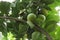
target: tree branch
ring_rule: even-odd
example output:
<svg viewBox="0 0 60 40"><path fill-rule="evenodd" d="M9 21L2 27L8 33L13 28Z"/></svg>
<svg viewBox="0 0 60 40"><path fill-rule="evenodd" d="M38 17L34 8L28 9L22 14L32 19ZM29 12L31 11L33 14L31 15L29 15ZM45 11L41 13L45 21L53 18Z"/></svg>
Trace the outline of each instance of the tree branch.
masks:
<svg viewBox="0 0 60 40"><path fill-rule="evenodd" d="M46 35L46 36L48 40L52 40L51 36L42 28L38 26L38 25L34 23L35 27L35 29L36 29L40 32ZM18 21L28 24L27 23L25 20L19 19L12 17L6 17L0 16L1 19L8 19Z"/></svg>
<svg viewBox="0 0 60 40"><path fill-rule="evenodd" d="M0 19L8 19L18 21L25 23L27 22L24 20L12 17L6 17L0 16Z"/></svg>
<svg viewBox="0 0 60 40"><path fill-rule="evenodd" d="M34 23L35 25L35 29L36 29L40 32L46 35L46 38L49 40L53 40L51 36L50 36L48 32L47 32L42 28L38 26L38 25Z"/></svg>

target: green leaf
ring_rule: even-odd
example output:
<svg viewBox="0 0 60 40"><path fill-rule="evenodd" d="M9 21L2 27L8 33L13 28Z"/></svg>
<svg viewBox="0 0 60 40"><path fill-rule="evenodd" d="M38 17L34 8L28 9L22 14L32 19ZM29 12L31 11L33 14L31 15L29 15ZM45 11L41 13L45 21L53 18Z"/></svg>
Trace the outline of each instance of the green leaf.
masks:
<svg viewBox="0 0 60 40"><path fill-rule="evenodd" d="M0 11L3 13L9 14L8 13L10 10L10 3L8 2L2 2L4 1L0 2Z"/></svg>
<svg viewBox="0 0 60 40"><path fill-rule="evenodd" d="M40 40L40 33L38 32L33 32L32 35L32 40Z"/></svg>
<svg viewBox="0 0 60 40"><path fill-rule="evenodd" d="M48 32L52 32L56 29L57 25L56 23L58 22L54 21L47 21L45 26L45 30Z"/></svg>
<svg viewBox="0 0 60 40"><path fill-rule="evenodd" d="M59 16L54 14L53 12L52 14L50 13L47 17L47 19L45 20L50 21L52 20L58 22L59 20Z"/></svg>
<svg viewBox="0 0 60 40"><path fill-rule="evenodd" d="M20 37L24 36L24 33L25 35L28 29L28 25L24 24L21 24L20 22L19 27L19 32L18 30Z"/></svg>
<svg viewBox="0 0 60 40"><path fill-rule="evenodd" d="M32 40L45 40L45 39L44 35L40 34L41 33L36 31L32 33Z"/></svg>
<svg viewBox="0 0 60 40"><path fill-rule="evenodd" d="M41 0L42 3L49 4L51 4L55 1L53 0L49 0L51 1L47 0Z"/></svg>

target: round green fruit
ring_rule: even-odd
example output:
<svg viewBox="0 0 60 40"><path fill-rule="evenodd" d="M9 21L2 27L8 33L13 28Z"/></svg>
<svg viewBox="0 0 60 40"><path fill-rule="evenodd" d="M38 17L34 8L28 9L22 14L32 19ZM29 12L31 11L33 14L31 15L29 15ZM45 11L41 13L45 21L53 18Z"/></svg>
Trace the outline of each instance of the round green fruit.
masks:
<svg viewBox="0 0 60 40"><path fill-rule="evenodd" d="M43 22L47 19L46 18L45 16L41 14L42 15L39 15L37 19L40 19L38 20Z"/></svg>
<svg viewBox="0 0 60 40"><path fill-rule="evenodd" d="M30 13L27 17L28 22L29 21L33 21L36 20L36 15L34 13Z"/></svg>

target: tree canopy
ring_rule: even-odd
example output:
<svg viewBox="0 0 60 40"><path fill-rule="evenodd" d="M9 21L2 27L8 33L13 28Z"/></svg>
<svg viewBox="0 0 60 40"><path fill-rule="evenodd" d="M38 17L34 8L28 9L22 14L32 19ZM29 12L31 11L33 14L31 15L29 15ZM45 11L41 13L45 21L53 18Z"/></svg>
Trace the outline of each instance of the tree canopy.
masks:
<svg viewBox="0 0 60 40"><path fill-rule="evenodd" d="M32 40L30 39L35 40L60 40L60 28L57 24L60 20L60 18L58 17L60 17L58 13L60 10L59 8L56 12L55 6L56 8L56 6L60 6L60 0L15 0L14 2L10 3L11 2L1 1L0 4L0 30L3 34L5 38L4 40L8 40L7 35L8 33L12 33L13 35L16 39L16 40L20 40L20 38L23 40L25 40L25 36L28 40ZM11 39L9 40L13 40L15 39Z"/></svg>

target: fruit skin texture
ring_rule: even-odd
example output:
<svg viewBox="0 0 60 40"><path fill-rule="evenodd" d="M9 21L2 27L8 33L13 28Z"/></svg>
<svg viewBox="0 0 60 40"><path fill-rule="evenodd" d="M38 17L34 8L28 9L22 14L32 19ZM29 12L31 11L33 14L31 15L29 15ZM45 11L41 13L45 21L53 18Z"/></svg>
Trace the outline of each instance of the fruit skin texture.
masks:
<svg viewBox="0 0 60 40"><path fill-rule="evenodd" d="M30 13L27 17L28 22L29 21L33 21L36 20L36 15L34 13Z"/></svg>
<svg viewBox="0 0 60 40"><path fill-rule="evenodd" d="M42 15L38 15L37 21L42 22L43 22L47 19L46 18L45 16L41 14Z"/></svg>
<svg viewBox="0 0 60 40"><path fill-rule="evenodd" d="M32 29L34 26L34 24L32 24L36 22L36 15L32 13L30 13L27 17L27 23Z"/></svg>

